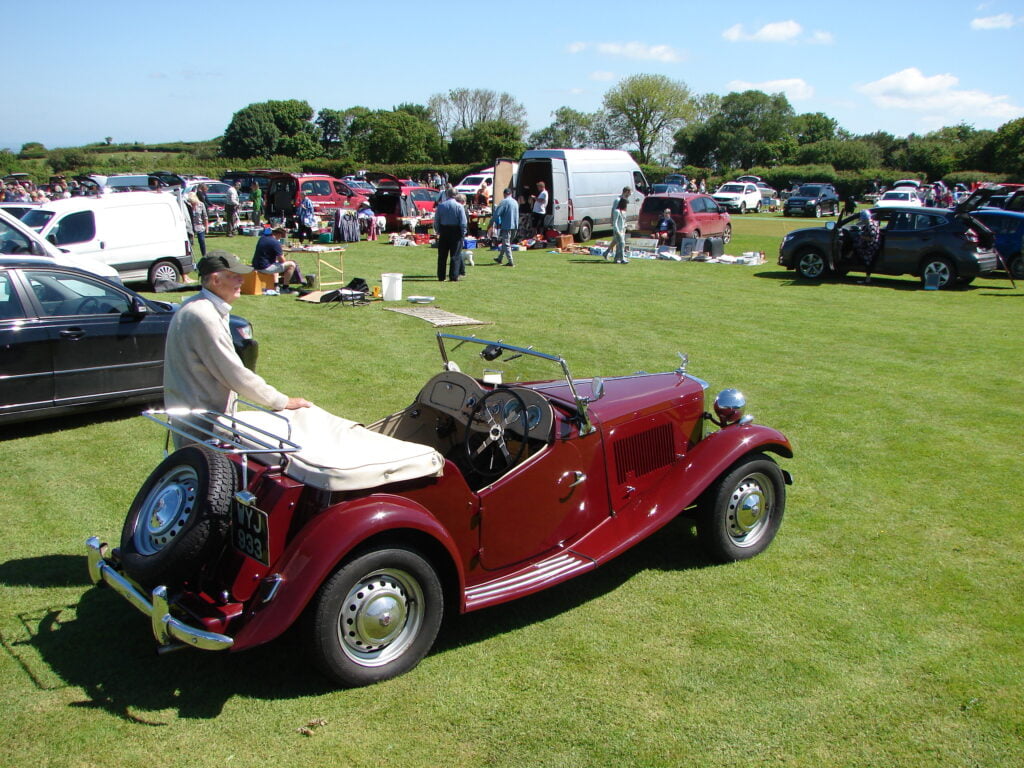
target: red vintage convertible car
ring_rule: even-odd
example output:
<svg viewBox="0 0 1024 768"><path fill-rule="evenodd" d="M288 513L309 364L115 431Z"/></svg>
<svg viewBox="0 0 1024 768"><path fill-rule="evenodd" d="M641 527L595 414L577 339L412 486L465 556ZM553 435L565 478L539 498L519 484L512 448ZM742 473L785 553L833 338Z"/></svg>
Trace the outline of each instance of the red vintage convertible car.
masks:
<svg viewBox="0 0 1024 768"><path fill-rule="evenodd" d="M588 572L652 534L683 512L694 516L699 537L712 559L727 562L751 557L770 545L782 520L789 477L768 454L792 457L787 437L744 416L744 396L730 388L708 403L706 383L686 372L686 361L672 372L574 380L563 358L496 341L438 333L443 365L406 408L365 427L314 408L288 412L244 411L231 416L203 411L147 412L148 418L201 441L169 454L142 486L126 518L119 547L112 549L95 537L86 542L91 581L110 586L149 618L159 646L237 651L271 641L298 621L313 659L328 676L343 686L360 686L394 677L413 668L431 648L445 613L472 611L528 595Z"/></svg>

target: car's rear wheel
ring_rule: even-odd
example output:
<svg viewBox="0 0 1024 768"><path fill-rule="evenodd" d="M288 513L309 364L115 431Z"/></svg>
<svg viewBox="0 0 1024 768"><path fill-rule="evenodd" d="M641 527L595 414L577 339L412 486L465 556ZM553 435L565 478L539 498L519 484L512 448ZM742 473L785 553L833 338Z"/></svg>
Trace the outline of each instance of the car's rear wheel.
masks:
<svg viewBox="0 0 1024 768"><path fill-rule="evenodd" d="M364 686L395 677L414 668L431 648L441 623L444 607L443 591L440 579L428 560L412 549L398 548L380 548L358 555L344 564L320 587L305 615L305 639L317 666L336 682L346 687Z"/></svg>
<svg viewBox="0 0 1024 768"><path fill-rule="evenodd" d="M956 283L957 276L956 271L951 261L944 257L930 257L923 263L920 275L922 286L926 287L931 279L936 280L938 289L949 289Z"/></svg>
<svg viewBox="0 0 1024 768"><path fill-rule="evenodd" d="M151 286L155 288L158 282L180 282L182 274L177 263L171 260L159 260L150 267L149 274L149 281Z"/></svg>
<svg viewBox="0 0 1024 768"><path fill-rule="evenodd" d="M828 267L824 256L818 251L811 249L805 249L797 254L795 261L795 268L798 275L804 279L815 280L822 278Z"/></svg>
<svg viewBox="0 0 1024 768"><path fill-rule="evenodd" d="M581 221L579 229L575 236L577 242L583 243L587 241L591 238L593 229L592 223L588 218Z"/></svg>
<svg viewBox="0 0 1024 768"><path fill-rule="evenodd" d="M781 471L773 460L765 454L754 453L741 460L705 495L697 522L697 534L708 555L718 562L731 562L750 558L765 550L774 538L782 521L785 505L785 482Z"/></svg>
<svg viewBox="0 0 1024 768"><path fill-rule="evenodd" d="M223 545L230 522L230 507L236 484L235 465L224 455L205 446L190 445L168 456L151 474L139 491L129 510L121 535L121 560L128 575L147 587L177 584L192 575Z"/></svg>
<svg viewBox="0 0 1024 768"><path fill-rule="evenodd" d="M731 241L732 231L731 224L727 224L723 232L723 242L727 244Z"/></svg>
<svg viewBox="0 0 1024 768"><path fill-rule="evenodd" d="M754 213L758 215L761 211L761 201L758 201L756 205L755 204Z"/></svg>
<svg viewBox="0 0 1024 768"><path fill-rule="evenodd" d="M1024 279L1024 255L1018 254L1010 258L1008 266L1009 274L1015 279Z"/></svg>

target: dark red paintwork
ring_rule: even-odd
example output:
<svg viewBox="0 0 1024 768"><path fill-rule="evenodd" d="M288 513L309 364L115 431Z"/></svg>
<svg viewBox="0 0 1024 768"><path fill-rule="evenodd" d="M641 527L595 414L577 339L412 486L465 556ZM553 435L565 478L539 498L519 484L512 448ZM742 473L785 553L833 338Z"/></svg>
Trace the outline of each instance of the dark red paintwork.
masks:
<svg viewBox="0 0 1024 768"><path fill-rule="evenodd" d="M758 450L792 456L789 440L777 430L751 424L738 424L704 435L705 394L700 381L675 372L607 379L604 397L590 404L589 414L594 430L584 436L569 386L565 381L524 385L550 399L556 416L550 445L489 485L473 491L454 462L446 460L443 476L397 484L362 493L337 494L326 507L319 504L317 492L250 461L250 488L270 518L270 566L234 552L217 568L217 582L231 594L226 604L200 594L185 595L179 603L211 630L232 635L236 651L273 640L296 620L321 584L349 554L368 543L401 542L427 555L451 591L447 599L464 612L505 602L557 584L611 559L671 521L740 458ZM270 577L282 580L274 599L264 603ZM578 382L577 392L589 396L589 382Z"/></svg>

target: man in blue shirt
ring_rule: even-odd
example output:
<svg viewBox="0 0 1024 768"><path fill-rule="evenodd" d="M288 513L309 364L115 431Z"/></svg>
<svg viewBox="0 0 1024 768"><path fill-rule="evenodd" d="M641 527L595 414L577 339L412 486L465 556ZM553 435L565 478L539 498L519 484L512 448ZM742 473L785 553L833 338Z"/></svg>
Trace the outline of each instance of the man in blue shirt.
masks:
<svg viewBox="0 0 1024 768"><path fill-rule="evenodd" d="M262 273L280 275L279 289L283 292L290 292L288 286L295 272L296 262L283 259L283 250L281 242L286 236L287 230L283 227L276 227L270 234L265 233L259 239L256 246L252 261L253 268Z"/></svg>
<svg viewBox="0 0 1024 768"><path fill-rule="evenodd" d="M464 240L468 227L468 222L465 208L456 200L454 190L448 189L445 194L446 198L435 210L434 227L438 236L437 240L438 254L437 270L438 280L444 282L446 270L450 282L457 282L464 271L461 254Z"/></svg>
<svg viewBox="0 0 1024 768"><path fill-rule="evenodd" d="M514 196L514 192L510 187L503 191L503 199L494 210L492 217L492 223L497 228L500 239L499 253L495 260L498 264L502 263L503 257L507 256L508 266L513 267L514 265L511 247L511 241L519 227L519 206Z"/></svg>

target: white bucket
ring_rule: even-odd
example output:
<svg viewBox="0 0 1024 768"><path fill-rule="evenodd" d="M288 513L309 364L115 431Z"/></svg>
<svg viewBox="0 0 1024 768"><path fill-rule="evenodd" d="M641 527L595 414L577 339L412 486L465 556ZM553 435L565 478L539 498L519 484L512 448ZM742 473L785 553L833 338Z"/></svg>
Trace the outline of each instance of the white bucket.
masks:
<svg viewBox="0 0 1024 768"><path fill-rule="evenodd" d="M383 299L386 301L400 301L402 298L402 273L384 273L381 275L382 281Z"/></svg>

